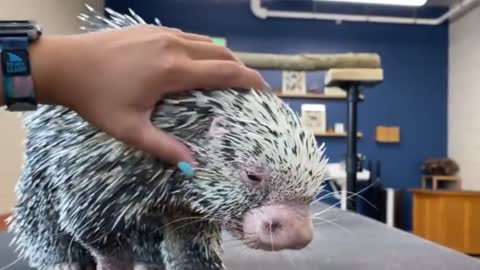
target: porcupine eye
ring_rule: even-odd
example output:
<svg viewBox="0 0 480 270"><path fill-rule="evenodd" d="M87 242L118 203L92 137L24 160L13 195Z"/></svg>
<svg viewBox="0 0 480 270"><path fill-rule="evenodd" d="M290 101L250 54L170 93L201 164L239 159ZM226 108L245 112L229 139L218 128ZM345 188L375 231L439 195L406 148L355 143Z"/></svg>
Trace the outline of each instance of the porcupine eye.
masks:
<svg viewBox="0 0 480 270"><path fill-rule="evenodd" d="M270 169L268 168L263 164L258 164L255 162L251 162L253 163L248 163L242 168L241 172L241 176L244 182L248 185L253 188L257 188L263 186L263 183L267 181L271 176L270 175Z"/></svg>

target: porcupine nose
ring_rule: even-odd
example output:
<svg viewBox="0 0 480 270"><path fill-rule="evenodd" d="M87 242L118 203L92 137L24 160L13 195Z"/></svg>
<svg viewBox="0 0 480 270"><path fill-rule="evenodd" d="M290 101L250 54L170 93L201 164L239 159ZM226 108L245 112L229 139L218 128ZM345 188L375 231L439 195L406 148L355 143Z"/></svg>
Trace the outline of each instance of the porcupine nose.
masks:
<svg viewBox="0 0 480 270"><path fill-rule="evenodd" d="M245 215L243 226L244 237L247 239L246 244L253 248L269 251L277 251L285 249L301 249L307 246L313 240L313 227L312 220L308 211L308 206L304 206L293 204L266 205L250 211Z"/></svg>

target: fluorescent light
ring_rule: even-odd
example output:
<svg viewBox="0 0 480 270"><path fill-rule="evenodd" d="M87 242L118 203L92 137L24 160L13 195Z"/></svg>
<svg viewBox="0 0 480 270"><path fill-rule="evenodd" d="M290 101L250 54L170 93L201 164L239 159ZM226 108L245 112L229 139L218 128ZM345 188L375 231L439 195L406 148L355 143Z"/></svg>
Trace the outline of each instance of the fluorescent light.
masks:
<svg viewBox="0 0 480 270"><path fill-rule="evenodd" d="M314 1L323 2L344 2L353 3L372 4L388 5L409 6L422 6L428 1L426 0L316 0Z"/></svg>

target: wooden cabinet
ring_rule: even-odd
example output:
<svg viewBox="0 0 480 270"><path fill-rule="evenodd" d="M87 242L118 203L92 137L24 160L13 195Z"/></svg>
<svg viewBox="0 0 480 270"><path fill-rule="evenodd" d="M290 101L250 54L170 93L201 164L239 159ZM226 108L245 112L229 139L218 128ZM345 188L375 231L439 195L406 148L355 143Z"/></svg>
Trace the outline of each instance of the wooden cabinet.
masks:
<svg viewBox="0 0 480 270"><path fill-rule="evenodd" d="M417 189L412 191L413 195L413 232L418 236L470 255L480 255L480 192L466 191L457 191Z"/></svg>

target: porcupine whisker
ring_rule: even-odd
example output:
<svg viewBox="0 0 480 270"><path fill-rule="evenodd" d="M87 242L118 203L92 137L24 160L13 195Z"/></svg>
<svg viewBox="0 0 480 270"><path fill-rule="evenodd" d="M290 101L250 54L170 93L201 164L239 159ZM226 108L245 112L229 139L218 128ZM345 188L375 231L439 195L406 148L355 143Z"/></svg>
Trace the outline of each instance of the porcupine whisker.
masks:
<svg viewBox="0 0 480 270"><path fill-rule="evenodd" d="M312 213L312 218L315 217L319 216L330 211L334 208L340 204L342 203L340 202L338 202L330 206L325 209L320 211L313 214Z"/></svg>
<svg viewBox="0 0 480 270"><path fill-rule="evenodd" d="M270 218L269 222L270 226L269 225L270 234L270 238L272 250L273 253L274 249L273 239L272 226L272 221Z"/></svg>
<svg viewBox="0 0 480 270"><path fill-rule="evenodd" d="M248 239L243 242L248 246L249 245L253 245L258 241L254 239Z"/></svg>
<svg viewBox="0 0 480 270"><path fill-rule="evenodd" d="M351 194L359 198L368 204L372 207L376 209L378 211L379 209L372 203L363 196L352 192L346 191L346 194ZM311 204L318 203L322 200L325 199L332 197L337 193L335 192L330 192L320 197L312 202Z"/></svg>
<svg viewBox="0 0 480 270"><path fill-rule="evenodd" d="M231 242L226 245L223 243L222 242L222 247L225 248L234 248L236 249L244 246L245 244L246 243L239 241L241 242L237 242L233 243Z"/></svg>
<svg viewBox="0 0 480 270"><path fill-rule="evenodd" d="M239 257L248 257L248 249L244 244L243 248L242 246L239 252Z"/></svg>
<svg viewBox="0 0 480 270"><path fill-rule="evenodd" d="M0 269L1 270L6 270L12 267L20 261L23 259L20 258L18 258L9 264L1 268Z"/></svg>
<svg viewBox="0 0 480 270"><path fill-rule="evenodd" d="M162 228L165 226L172 225L170 224L174 223L190 219L197 219L200 221L204 221L202 220L209 221L215 221L221 223L227 222L224 220L229 220L227 219L213 216L209 215L205 215L198 217L200 216L183 217L173 220L168 223L163 225ZM241 223L238 221L234 221L236 222L239 224ZM157 215L150 215L154 217L157 216ZM235 220L231 220L228 222L232 222ZM162 215L158 215L160 217L162 217Z"/></svg>
<svg viewBox="0 0 480 270"><path fill-rule="evenodd" d="M314 222L314 225L319 225L327 223L329 223L324 220L324 219L315 218L312 220L318 220L321 222ZM341 218L333 218L328 220L333 222L335 221L339 221L343 219Z"/></svg>
<svg viewBox="0 0 480 270"><path fill-rule="evenodd" d="M172 225L172 224L187 220L197 220L192 222L185 224L187 225L182 225L182 227L190 225L194 223L199 222L206 220L208 220L211 218L204 216L200 217L196 217L192 216L193 217L184 217L176 219L163 225L159 228L154 231L155 233L164 229L168 226Z"/></svg>
<svg viewBox="0 0 480 270"><path fill-rule="evenodd" d="M252 240L248 238L243 238L239 239L231 239L222 241L222 245L224 245L230 247L237 247L242 246L246 243L247 243ZM233 242L233 246L232 244Z"/></svg>
<svg viewBox="0 0 480 270"><path fill-rule="evenodd" d="M334 204L325 209L318 212L312 214L311 217L314 218L318 216L322 215L329 212L333 211L333 207L334 208L340 204L342 202L338 202Z"/></svg>
<svg viewBox="0 0 480 270"><path fill-rule="evenodd" d="M295 268L296 270L297 266L290 256L289 255L289 254L282 251L282 252L279 253L283 256L279 256L279 257L284 258L286 258L290 263L293 267L294 270Z"/></svg>
<svg viewBox="0 0 480 270"><path fill-rule="evenodd" d="M376 209L377 211L379 210L378 207L377 207L363 196L358 194L356 194L352 192L347 191L346 194L352 194L352 195L357 197L359 198L368 204L372 207Z"/></svg>
<svg viewBox="0 0 480 270"><path fill-rule="evenodd" d="M325 214L331 213L335 211L335 209L328 209L328 211L326 211L321 215L327 215ZM316 215L315 217L315 213L314 212L311 216L312 219L315 219Z"/></svg>
<svg viewBox="0 0 480 270"><path fill-rule="evenodd" d="M311 203L310 206L312 206L316 204L321 204L321 201L315 201ZM332 194L327 196L324 198L325 199L335 196ZM337 202L335 206L339 204L339 202ZM315 214L314 212L313 214Z"/></svg>
<svg viewBox="0 0 480 270"><path fill-rule="evenodd" d="M340 225L332 221L326 219L316 218L317 219L329 224L334 225L334 226L339 228L347 232L348 233L352 234L353 232L343 226Z"/></svg>
<svg viewBox="0 0 480 270"><path fill-rule="evenodd" d="M245 241L251 238L245 237L240 237L238 238L234 238L226 240L223 240L222 243L226 243L239 242Z"/></svg>
<svg viewBox="0 0 480 270"><path fill-rule="evenodd" d="M322 200L327 199L334 196L335 194L335 192L329 192L331 193L327 193L327 194L320 197L316 199L312 202L310 203L312 204L320 202Z"/></svg>
<svg viewBox="0 0 480 270"><path fill-rule="evenodd" d="M378 208L362 196L361 196L356 193L349 192L351 193L351 196L346 199L350 199L352 197L357 196L361 199L363 200L378 211ZM326 210L330 210L330 209L339 205L340 203L341 205L341 201L336 203L324 210L318 213L315 214L321 214L321 213ZM319 203L319 201L318 201L314 203Z"/></svg>
<svg viewBox="0 0 480 270"><path fill-rule="evenodd" d="M340 201L336 203L327 208L326 209L314 214L313 217L318 216L325 212L325 211L335 207L339 205L340 203L341 205L341 201ZM352 194L348 197L347 196L347 200L354 196L355 196L359 193L363 192L369 188L373 186L373 183L361 190L356 193Z"/></svg>
<svg viewBox="0 0 480 270"><path fill-rule="evenodd" d="M297 265L293 259L292 257L296 256L295 255L295 253L291 254L282 250L283 251L278 251L279 255L278 258L280 259L284 259L285 257L292 266L291 270L292 269L297 269ZM308 246L303 249L311 248Z"/></svg>

